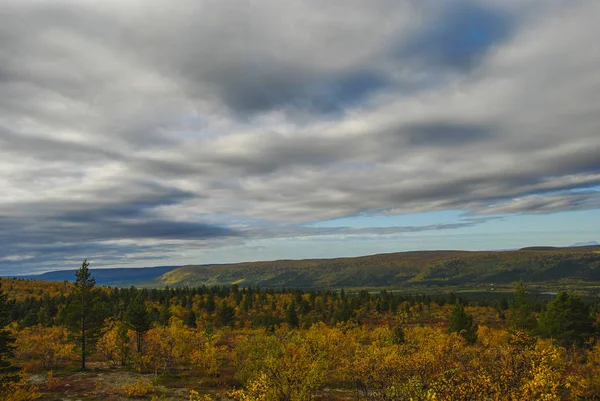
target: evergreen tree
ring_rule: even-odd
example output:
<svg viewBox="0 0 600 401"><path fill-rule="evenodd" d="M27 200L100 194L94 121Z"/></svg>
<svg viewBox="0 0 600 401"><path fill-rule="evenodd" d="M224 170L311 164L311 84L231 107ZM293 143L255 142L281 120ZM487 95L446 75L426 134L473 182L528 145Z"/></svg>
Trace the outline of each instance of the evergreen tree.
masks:
<svg viewBox="0 0 600 401"><path fill-rule="evenodd" d="M197 319L197 317L194 311L190 309L189 309L185 317L185 323L188 327L195 328L197 327L196 321Z"/></svg>
<svg viewBox="0 0 600 401"><path fill-rule="evenodd" d="M235 310L231 307L223 300L220 305L219 310L218 308L217 313L220 323L224 326L228 325L233 322L233 321L235 314Z"/></svg>
<svg viewBox="0 0 600 401"><path fill-rule="evenodd" d="M129 306L126 313L126 320L131 327L136 333L137 352L142 355L143 347L144 335L150 328L151 324L151 320L141 293L140 292Z"/></svg>
<svg viewBox="0 0 600 401"><path fill-rule="evenodd" d="M392 332L392 342L397 345L403 344L405 341L405 335L404 330L401 323L399 321L398 324L394 328Z"/></svg>
<svg viewBox="0 0 600 401"><path fill-rule="evenodd" d="M169 325L169 321L171 317L171 313L169 307L170 306L166 303L161 306L159 314L159 323L163 326L167 326Z"/></svg>
<svg viewBox="0 0 600 401"><path fill-rule="evenodd" d="M521 331L530 332L536 329L537 325L536 319L533 313L533 306L529 299L526 287L522 281L520 281L517 286L515 293L515 299L509 307L510 314L509 317L510 324L512 329Z"/></svg>
<svg viewBox="0 0 600 401"><path fill-rule="evenodd" d="M130 341L128 325L124 322L120 322L118 328L116 340L116 347L118 351L119 362L123 366L127 365L129 358L129 347Z"/></svg>
<svg viewBox="0 0 600 401"><path fill-rule="evenodd" d="M96 282L88 269L89 264L85 259L80 269L75 272L76 278L73 289L72 299L68 307L66 322L72 332L76 335L78 344L81 351L81 370L86 370L86 358L96 339L102 326L104 314L100 305L95 286Z"/></svg>
<svg viewBox="0 0 600 401"><path fill-rule="evenodd" d="M544 337L557 339L562 345L567 346L575 344L582 345L589 337L593 336L596 330L595 323L595 319L591 316L589 306L583 303L578 296L569 294L563 291L558 294L548 305L546 310L541 313L539 321L539 333Z"/></svg>
<svg viewBox="0 0 600 401"><path fill-rule="evenodd" d="M470 344L474 344L477 339L477 327L473 324L473 320L472 316L466 313L462 304L457 301L453 307L452 314L450 319L448 331L451 333L455 332L459 334Z"/></svg>
<svg viewBox="0 0 600 401"><path fill-rule="evenodd" d="M343 297L341 303L337 304L334 313L333 319L335 323L344 322L350 320L353 316L353 312L350 306L346 297Z"/></svg>
<svg viewBox="0 0 600 401"><path fill-rule="evenodd" d="M216 309L216 305L214 293L211 290L208 295L207 301L205 305L205 310L209 313L213 313Z"/></svg>
<svg viewBox="0 0 600 401"><path fill-rule="evenodd" d="M296 310L295 302L293 300L289 305L286 311L285 323L287 323L290 327L297 328L299 327L299 319Z"/></svg>
<svg viewBox="0 0 600 401"><path fill-rule="evenodd" d="M8 322L9 310L9 305L7 301L7 296L0 289L0 393L3 386L10 382L18 380L19 377L18 372L18 368L12 365L11 360L13 354L15 338L12 335L5 327Z"/></svg>

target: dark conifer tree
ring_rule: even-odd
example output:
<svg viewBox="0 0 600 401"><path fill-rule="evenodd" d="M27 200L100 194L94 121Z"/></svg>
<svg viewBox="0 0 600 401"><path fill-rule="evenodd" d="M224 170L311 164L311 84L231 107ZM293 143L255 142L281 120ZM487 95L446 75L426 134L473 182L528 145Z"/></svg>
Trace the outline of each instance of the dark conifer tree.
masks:
<svg viewBox="0 0 600 401"><path fill-rule="evenodd" d="M466 313L462 304L457 301L453 307L452 314L450 319L448 331L451 333L455 332L462 336L470 344L474 344L477 339L477 330L476 325L473 324L473 320L472 316Z"/></svg>
<svg viewBox="0 0 600 401"><path fill-rule="evenodd" d="M89 264L85 259L81 267L75 272L76 278L73 289L71 302L68 307L66 322L72 332L76 335L78 344L81 351L81 370L86 370L86 359L89 351L93 346L103 322L104 314L98 298L95 286L96 282L89 270Z"/></svg>
<svg viewBox="0 0 600 401"><path fill-rule="evenodd" d="M404 330L401 323L399 321L398 324L394 328L392 332L392 342L397 345L402 345L405 341L405 335Z"/></svg>
<svg viewBox="0 0 600 401"><path fill-rule="evenodd" d="M221 325L225 326L230 324L233 322L235 314L235 310L231 307L223 300L220 305L219 309L217 310L217 314Z"/></svg>
<svg viewBox="0 0 600 401"><path fill-rule="evenodd" d="M197 327L196 320L197 320L197 316L196 315L192 309L190 309L186 314L185 319L185 323L188 327L195 328Z"/></svg>
<svg viewBox="0 0 600 401"><path fill-rule="evenodd" d="M142 293L140 293L129 306L126 313L126 320L130 326L136 333L137 352L142 355L144 337L145 333L150 329L151 323L149 312L147 310Z"/></svg>
<svg viewBox="0 0 600 401"><path fill-rule="evenodd" d="M296 310L296 306L294 301L292 301L289 305L286 311L285 323L287 323L290 327L294 328L298 328L299 326L299 319Z"/></svg>
<svg viewBox="0 0 600 401"><path fill-rule="evenodd" d="M595 319L591 316L589 306L583 303L578 296L569 294L563 291L558 294L548 305L546 310L541 313L539 321L539 332L543 337L557 339L563 346L569 346L575 344L582 345L592 336L596 333Z"/></svg>
<svg viewBox="0 0 600 401"><path fill-rule="evenodd" d="M522 281L520 281L517 286L515 294L515 299L509 307L510 314L509 318L512 329L521 331L532 332L537 326L537 322L535 317L533 314L533 306L529 299L527 289Z"/></svg>
<svg viewBox="0 0 600 401"><path fill-rule="evenodd" d="M168 303L162 304L159 313L159 323L163 326L168 326L171 315Z"/></svg>
<svg viewBox="0 0 600 401"><path fill-rule="evenodd" d="M9 310L9 304L7 300L7 296L0 289L0 394L3 386L10 382L18 380L18 368L12 365L11 360L13 353L15 339L9 331L5 328L8 322Z"/></svg>

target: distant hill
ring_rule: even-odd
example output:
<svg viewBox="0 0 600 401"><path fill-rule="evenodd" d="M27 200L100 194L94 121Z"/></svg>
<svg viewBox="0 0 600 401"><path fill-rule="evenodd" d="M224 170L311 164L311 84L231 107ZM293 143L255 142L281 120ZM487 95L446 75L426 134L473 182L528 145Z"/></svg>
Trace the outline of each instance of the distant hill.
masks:
<svg viewBox="0 0 600 401"><path fill-rule="evenodd" d="M181 266L157 266L159 267L135 268L100 268L98 269L90 268L90 271L95 278L98 285L120 287L153 285L158 278L164 274ZM49 272L37 275L15 276L16 277L36 280L55 281L75 281L75 270L62 270Z"/></svg>
<svg viewBox="0 0 600 401"><path fill-rule="evenodd" d="M470 251L450 250L401 252L348 258L284 260L211 265L164 266L144 268L104 268L91 270L99 285L119 287L137 286L142 287L225 285L237 284L244 286L311 288L321 289L326 288L382 288L415 289L464 286L501 285L509 284L519 280L543 284L592 286L597 285L600 289L600 245L561 248L540 246L504 251ZM20 276L29 279L56 281L74 281L75 270L49 272L33 276Z"/></svg>
<svg viewBox="0 0 600 401"><path fill-rule="evenodd" d="M584 242L572 244L571 247L575 247L592 246L600 246L600 243L596 241L590 241L588 242Z"/></svg>
<svg viewBox="0 0 600 401"><path fill-rule="evenodd" d="M488 283L507 284L520 280L544 283L585 282L600 281L600 246L562 248L546 247L533 247L510 251L422 251L393 253L349 258L292 260L283 260L219 265L185 266L169 271L157 279L157 285L185 286L238 284L242 286L255 285L267 287L326 288L363 288L390 287L401 288L431 286L451 286Z"/></svg>

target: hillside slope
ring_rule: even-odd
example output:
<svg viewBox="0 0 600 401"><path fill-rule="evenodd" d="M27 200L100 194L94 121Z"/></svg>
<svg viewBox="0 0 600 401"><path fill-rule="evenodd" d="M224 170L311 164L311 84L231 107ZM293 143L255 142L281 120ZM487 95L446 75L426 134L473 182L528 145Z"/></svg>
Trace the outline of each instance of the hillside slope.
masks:
<svg viewBox="0 0 600 401"><path fill-rule="evenodd" d="M218 265L186 266L168 272L159 278L157 284L173 286L228 285L235 283L243 286L256 285L264 287L331 288L360 288L426 286L446 286L483 283L508 284L521 279L530 282L558 283L567 280L574 282L589 282L600 281L600 246L565 248L537 247L511 251L423 251L382 254L352 258L285 260Z"/></svg>

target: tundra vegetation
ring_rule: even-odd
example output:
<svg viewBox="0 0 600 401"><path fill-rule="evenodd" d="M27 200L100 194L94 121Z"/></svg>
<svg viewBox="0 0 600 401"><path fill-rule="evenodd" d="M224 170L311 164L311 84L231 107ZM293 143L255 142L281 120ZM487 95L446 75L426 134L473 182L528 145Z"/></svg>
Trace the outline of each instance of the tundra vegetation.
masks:
<svg viewBox="0 0 600 401"><path fill-rule="evenodd" d="M563 292L545 298L533 297L524 283L516 283L514 295L472 301L452 293L423 295L386 291L345 291L227 286L151 289L97 287L85 261L74 284L2 278L3 293L0 297L0 391L4 400L65 399L96 399L275 400L341 399L372 400L579 400L600 398L600 343L598 339L599 302L595 299L583 300L575 293Z"/></svg>

